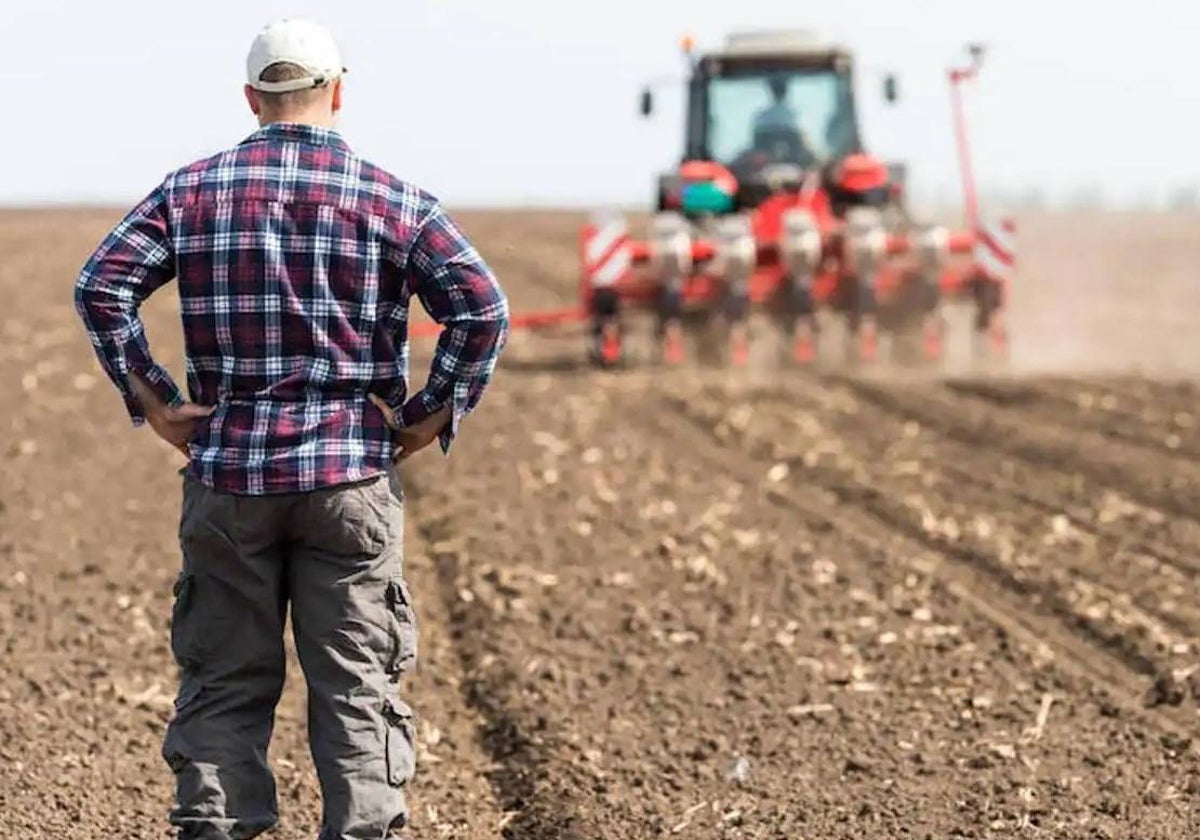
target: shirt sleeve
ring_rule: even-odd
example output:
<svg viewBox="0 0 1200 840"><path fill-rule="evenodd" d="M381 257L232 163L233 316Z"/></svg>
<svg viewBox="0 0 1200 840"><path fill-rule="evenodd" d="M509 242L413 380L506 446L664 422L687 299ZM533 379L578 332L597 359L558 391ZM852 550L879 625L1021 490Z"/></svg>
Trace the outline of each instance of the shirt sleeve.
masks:
<svg viewBox="0 0 1200 840"><path fill-rule="evenodd" d="M440 434L441 450L446 454L464 416L475 408L490 381L509 332L509 308L507 298L492 270L441 206L436 203L420 227L409 254L410 287L432 319L444 327L439 337L426 384L400 410L402 425L413 425L448 405L452 408L450 421Z"/></svg>
<svg viewBox="0 0 1200 840"><path fill-rule="evenodd" d="M160 185L124 217L102 242L85 264L74 286L75 307L83 322L102 368L119 391L134 425L145 423L145 412L130 387L129 373L138 373L166 404L177 405L184 401L182 393L167 371L153 361L144 328L138 312L140 305L154 291L175 277L175 262L168 231L167 206L164 188Z"/></svg>

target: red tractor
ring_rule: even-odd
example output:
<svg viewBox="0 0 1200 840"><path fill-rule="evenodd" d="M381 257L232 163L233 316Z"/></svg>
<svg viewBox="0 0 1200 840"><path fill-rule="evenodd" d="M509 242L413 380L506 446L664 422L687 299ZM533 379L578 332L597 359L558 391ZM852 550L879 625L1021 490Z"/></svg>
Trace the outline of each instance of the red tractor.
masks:
<svg viewBox="0 0 1200 840"><path fill-rule="evenodd" d="M841 321L850 360L874 360L883 340L895 361L940 358L944 342L943 303L952 299L972 304L977 347L1003 354L1006 338L1000 318L1012 263L1011 223L984 230L976 214L958 86L977 71L983 50L971 48L971 65L951 73L967 204L967 230L958 231L914 221L905 202L904 166L886 164L863 149L856 110L853 61L849 51L806 32L750 32L731 36L721 50L697 56L685 41L688 70L684 152L677 170L658 178L653 214L644 237L634 239L621 216L594 219L582 230L582 307L590 324L589 353L596 364L613 365L626 359L626 315L632 311L653 314L659 359L676 364L688 356L686 336L699 338L698 347L735 365L746 363L750 349L749 322L758 313L777 325L787 360L804 365L819 359L818 329L823 322ZM641 115L653 113L654 96L648 88L641 96ZM885 99L896 101L896 80L889 75L884 84Z"/></svg>

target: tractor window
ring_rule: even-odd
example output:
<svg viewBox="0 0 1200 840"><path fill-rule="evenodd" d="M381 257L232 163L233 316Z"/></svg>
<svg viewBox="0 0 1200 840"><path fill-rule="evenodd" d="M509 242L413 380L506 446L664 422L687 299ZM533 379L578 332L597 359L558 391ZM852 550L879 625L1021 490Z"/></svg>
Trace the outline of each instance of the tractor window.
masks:
<svg viewBox="0 0 1200 840"><path fill-rule="evenodd" d="M748 156L767 156L774 161L812 166L856 150L858 141L853 110L850 76L831 71L789 70L787 71L743 73L712 78L708 84L708 149L713 158L727 164L734 164Z"/></svg>

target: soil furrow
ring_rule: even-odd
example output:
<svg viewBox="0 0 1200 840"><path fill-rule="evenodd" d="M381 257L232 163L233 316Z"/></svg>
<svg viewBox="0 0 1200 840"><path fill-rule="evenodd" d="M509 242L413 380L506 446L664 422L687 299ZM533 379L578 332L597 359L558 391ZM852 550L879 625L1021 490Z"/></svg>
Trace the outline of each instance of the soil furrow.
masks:
<svg viewBox="0 0 1200 840"><path fill-rule="evenodd" d="M944 383L954 393L1020 412L1038 423L1051 424L1066 429L1082 428L1119 442L1178 458L1200 460L1200 444L1195 431L1196 418L1192 410L1167 412L1154 403L1132 403L1107 393L1056 383L1042 383L1035 379L1026 381L950 379Z"/></svg>
<svg viewBox="0 0 1200 840"><path fill-rule="evenodd" d="M930 468L953 477L956 482L990 490L1006 499L1013 499L1053 516L1066 515L1075 526L1113 543L1116 550L1125 549L1146 555L1188 574L1200 574L1200 561L1188 546L1200 549L1200 527L1192 520L1171 520L1161 511L1133 503L1116 490L1098 486L1098 482L1045 465L1011 459L1001 449L973 445L956 437L934 434L934 454L926 463ZM855 428L857 433L878 436L890 427L885 418L873 417L869 420L859 414Z"/></svg>
<svg viewBox="0 0 1200 840"><path fill-rule="evenodd" d="M494 759L478 737L483 720L471 700L469 673L461 659L453 621L442 596L440 566L434 562L422 531L419 504L414 511L406 502L406 545L405 572L418 614L418 664L411 682L409 701L414 709L418 735L418 765L409 796L413 831L418 837L430 834L440 838L470 840L495 838L505 818L499 798L487 781Z"/></svg>
<svg viewBox="0 0 1200 840"><path fill-rule="evenodd" d="M460 686L463 701L481 717L475 739L492 759L488 766L477 768L476 781L486 778L503 813L491 821L492 830L500 836L525 840L568 840L578 836L578 819L571 797L562 792L570 787L548 771L546 754L555 749L554 736L521 699L516 678L488 630L490 623L484 604L462 594L469 591L469 576L461 566L452 518L438 512L437 502L425 495L429 505L423 505L420 473L406 478L406 490L413 505L420 554L435 567L439 608L463 675ZM569 768L556 768L556 772L570 772Z"/></svg>
<svg viewBox="0 0 1200 840"><path fill-rule="evenodd" d="M942 433L974 446L994 447L1036 465L1075 471L1152 506L1196 523L1200 501L1200 467L1149 451L1117 447L1096 433L1026 424L1012 412L956 397L943 388L924 386L896 389L863 378L838 376L835 380L876 406L938 429Z"/></svg>
<svg viewBox="0 0 1200 840"><path fill-rule="evenodd" d="M1084 373L1074 376L1058 376L1045 378L1049 387L1058 387L1069 392L1091 391L1103 397L1111 395L1119 405L1147 408L1164 415L1169 415L1176 411L1193 411L1200 393L1200 387L1192 379L1168 378L1151 378L1127 374L1099 376Z"/></svg>
<svg viewBox="0 0 1200 840"><path fill-rule="evenodd" d="M1128 503L1109 491L1016 462L990 449L970 447L864 406L837 386L823 390L815 381L797 388L756 390L748 404L731 395L734 405L753 405L752 428L777 428L776 452L820 453L824 462L843 460L848 471L856 464L871 473L870 482L897 498L922 500L921 516L953 516L943 523L958 532L956 540L980 542L999 554L1012 576L1024 581L1040 578L1046 585L1063 590L1080 611L1112 611L1157 639L1158 652L1174 653L1178 644L1160 636L1153 620L1130 613L1129 602L1189 640L1200 633L1200 582L1196 577L1197 565L1190 554L1153 536L1163 530L1161 514ZM812 435L813 407L819 407L822 426L837 434L838 449L826 452Z"/></svg>
<svg viewBox="0 0 1200 840"><path fill-rule="evenodd" d="M893 451L907 442L921 450L919 479L942 476L955 485L971 486L1006 501L1012 500L1052 517L1066 516L1070 524L1110 544L1112 553L1132 553L1148 557L1190 575L1200 575L1200 524L1189 519L1174 519L1156 509L1134 503L1118 491L1049 465L1015 459L999 447L981 446L977 440L937 432L932 424L920 424L897 412L861 410L860 401L850 389L815 378L798 385L738 388L731 392L728 385L709 385L701 392L713 400L735 395L758 404L778 404L794 427L804 412L814 413L841 431L844 445L873 448L877 452Z"/></svg>
<svg viewBox="0 0 1200 840"><path fill-rule="evenodd" d="M1128 708L1140 707L1150 685L1144 677L1154 677L1160 669L1157 663L1129 640L1081 614L1060 593L1034 588L1013 577L994 555L949 540L935 528L922 528L900 502L889 498L884 491L834 470L800 462L789 465L797 469L801 480L788 486L796 494L797 504L807 510L828 508L820 513L848 536L861 539L867 534L879 545L898 538L907 542L906 554L922 550L935 552L947 561L941 567L950 580L969 593L987 592L986 597L975 593L972 597L980 603L990 603L1005 616L1011 628L1023 627L1060 650L1098 685L1111 685ZM701 429L714 430L711 413L684 400L672 400L672 406ZM735 437L753 456L768 464L777 457L772 440L757 440L744 433ZM1142 712L1164 730L1177 733L1183 730L1177 717L1148 709ZM836 499L836 506L813 492L799 490L801 482L813 479ZM1001 584L1002 590L989 585L989 580Z"/></svg>
<svg viewBox="0 0 1200 840"><path fill-rule="evenodd" d="M1197 584L1155 558L1112 552L1112 542L1097 535L1082 510L1070 517L1061 506L1026 503L1022 493L1006 492L1005 481L987 468L986 459L970 453L943 453L938 443L916 431L912 436L877 421L863 424L852 414L844 424L839 416L827 417L828 427L840 434L841 456L823 461L842 473L864 470L866 481L880 492L894 516L905 517L908 526L922 534L935 533L940 538L989 558L996 571L1012 578L1018 589L1041 598L1045 592L1111 643L1131 647L1143 664L1195 653L1194 637L1200 634L1200 612L1191 596L1198 595ZM788 429L786 404L776 406L786 413L767 423ZM953 464L970 465L955 470Z"/></svg>

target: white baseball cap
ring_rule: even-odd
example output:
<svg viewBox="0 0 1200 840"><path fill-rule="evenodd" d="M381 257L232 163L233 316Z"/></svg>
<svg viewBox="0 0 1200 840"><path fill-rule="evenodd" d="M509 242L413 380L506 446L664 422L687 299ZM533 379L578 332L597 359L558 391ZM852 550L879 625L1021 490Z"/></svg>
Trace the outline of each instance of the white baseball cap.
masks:
<svg viewBox="0 0 1200 840"><path fill-rule="evenodd" d="M256 37L250 49L247 61L247 80L251 87L266 93L281 93L312 88L334 80L346 72L338 47L330 31L321 25L309 20L286 18L269 24ZM296 65L306 70L306 75L298 79L276 82L263 81L260 76L267 67L282 62Z"/></svg>

